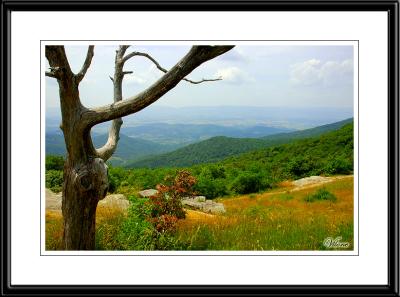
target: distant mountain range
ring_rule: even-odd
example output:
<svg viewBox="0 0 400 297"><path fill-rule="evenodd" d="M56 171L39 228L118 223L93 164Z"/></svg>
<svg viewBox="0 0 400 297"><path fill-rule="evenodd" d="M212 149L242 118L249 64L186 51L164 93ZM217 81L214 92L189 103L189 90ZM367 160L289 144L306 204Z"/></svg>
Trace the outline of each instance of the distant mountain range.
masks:
<svg viewBox="0 0 400 297"><path fill-rule="evenodd" d="M152 168L159 167L184 167L194 165L194 164L215 162L226 158L257 149L288 143L298 139L302 139L320 135L330 131L338 130L346 124L354 122L352 118L341 121L309 129L287 133L281 133L256 139L246 138L215 137L183 147L171 152L156 156L146 158L128 163L125 167L148 167Z"/></svg>
<svg viewBox="0 0 400 297"><path fill-rule="evenodd" d="M258 137L286 131L291 131L291 129L262 126L232 126L181 124L154 123L140 126L121 128L120 139L116 151L110 160L113 165L124 165L127 160L137 160L148 156L155 155L172 151L183 146L219 135L241 137ZM53 126L53 128L46 129L46 154L51 155L65 155L66 151L63 135L59 127ZM92 139L95 146L100 147L106 143L108 135L107 133L99 133L95 131L92 134ZM55 121L49 123L55 124Z"/></svg>
<svg viewBox="0 0 400 297"><path fill-rule="evenodd" d="M319 135L329 131L337 130L345 124L353 121L353 118L305 130L288 132L291 129L264 126L260 125L254 126L232 126L181 124L151 124L125 128L124 131L133 135L140 135L140 138L130 137L121 132L117 149L109 162L115 166L138 167L157 167L172 166L181 167L195 164L219 161L227 157L262 148L291 142L291 141ZM58 129L49 129L46 133L46 155L65 155L66 151L62 132ZM96 147L100 147L106 143L108 135L104 133L102 134L92 133L93 142Z"/></svg>
<svg viewBox="0 0 400 297"><path fill-rule="evenodd" d="M146 156L164 153L175 149L179 146L173 145L161 144L141 139L134 138L121 134L116 151L110 160L113 165L124 165L126 160L135 160ZM66 151L64 139L61 133L52 132L50 133L46 133L46 155L65 155ZM92 139L95 146L100 147L106 143L108 135L106 133L101 135L93 135Z"/></svg>
<svg viewBox="0 0 400 297"><path fill-rule="evenodd" d="M152 123L150 124L128 127L124 127L121 129L122 133L128 136L152 141L163 144L185 145L208 139L217 136L222 136L240 138L258 138L274 134L293 131L295 130L281 127L273 127L264 125L246 126L243 125L229 126L210 124L179 124L157 123Z"/></svg>

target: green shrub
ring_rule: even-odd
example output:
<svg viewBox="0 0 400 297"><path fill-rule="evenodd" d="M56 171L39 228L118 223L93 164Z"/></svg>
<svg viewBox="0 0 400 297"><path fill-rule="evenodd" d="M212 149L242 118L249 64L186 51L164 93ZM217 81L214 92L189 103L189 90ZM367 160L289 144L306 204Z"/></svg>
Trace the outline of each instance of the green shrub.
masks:
<svg viewBox="0 0 400 297"><path fill-rule="evenodd" d="M45 164L46 170L63 170L65 161L63 157L62 156L58 156L48 155L47 157L46 155Z"/></svg>
<svg viewBox="0 0 400 297"><path fill-rule="evenodd" d="M241 194L245 194L258 192L263 189L265 188L265 184L263 184L262 177L258 174L257 174L245 172L236 177L231 185L231 190L236 193Z"/></svg>
<svg viewBox="0 0 400 297"><path fill-rule="evenodd" d="M289 161L287 165L287 169L291 176L296 179L301 178L308 176L318 174L314 171L319 167L317 163L317 162L310 157L308 156L298 156Z"/></svg>
<svg viewBox="0 0 400 297"><path fill-rule="evenodd" d="M130 198L131 205L128 210L128 214L126 219L122 223L119 231L115 239L117 243L118 249L125 250L153 250L155 246L153 232L153 227L151 223L146 220L149 211L146 206L147 198Z"/></svg>
<svg viewBox="0 0 400 297"><path fill-rule="evenodd" d="M339 157L330 161L325 165L324 170L326 174L350 174L353 170L353 165L352 161L342 158Z"/></svg>
<svg viewBox="0 0 400 297"><path fill-rule="evenodd" d="M223 179L210 179L202 177L198 179L198 180L194 187L195 192L200 195L203 195L210 199L212 199L218 197L225 196L227 193L226 181Z"/></svg>
<svg viewBox="0 0 400 297"><path fill-rule="evenodd" d="M175 222L169 220L172 216L161 215L158 219L159 226L156 225L152 216L152 205L147 198L138 198L130 195L129 200L131 204L128 210L128 215L121 225L116 237L116 245L115 249L124 250L178 250L185 249L182 243L177 239L173 237L173 228L170 224Z"/></svg>
<svg viewBox="0 0 400 297"><path fill-rule="evenodd" d="M323 188L321 189L320 189L316 192L314 194L310 194L305 197L304 199L306 202L323 201L330 201L335 202L337 199L337 197L332 193Z"/></svg>
<svg viewBox="0 0 400 297"><path fill-rule="evenodd" d="M223 178L227 177L226 176L225 172L225 168L223 166L215 165L209 167L210 177L214 179Z"/></svg>
<svg viewBox="0 0 400 297"><path fill-rule="evenodd" d="M46 173L46 179L45 184L47 189L48 188L54 192L59 192L62 190L63 182L63 171L57 170L47 170Z"/></svg>

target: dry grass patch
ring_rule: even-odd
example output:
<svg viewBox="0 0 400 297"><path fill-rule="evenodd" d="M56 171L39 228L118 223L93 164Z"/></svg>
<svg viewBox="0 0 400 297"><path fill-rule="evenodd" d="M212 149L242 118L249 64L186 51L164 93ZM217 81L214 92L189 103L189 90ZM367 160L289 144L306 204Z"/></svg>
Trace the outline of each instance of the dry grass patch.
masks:
<svg viewBox="0 0 400 297"><path fill-rule="evenodd" d="M322 185L314 185L303 188L290 190L286 188L266 193L221 199L227 211L226 215L215 216L211 218L194 220L190 216L179 225L178 234L180 240L189 242L189 249L198 250L320 250L325 248L322 244L326 237L342 236L344 241L350 242L349 250L353 248L353 176L337 178ZM325 201L305 202L307 195L315 194L319 189L325 189L337 197L337 201Z"/></svg>

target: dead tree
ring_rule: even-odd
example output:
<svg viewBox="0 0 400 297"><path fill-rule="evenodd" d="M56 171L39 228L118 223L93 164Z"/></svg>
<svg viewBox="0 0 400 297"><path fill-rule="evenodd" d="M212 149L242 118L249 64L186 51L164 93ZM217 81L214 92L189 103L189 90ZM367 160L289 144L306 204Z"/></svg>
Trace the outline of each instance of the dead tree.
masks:
<svg viewBox="0 0 400 297"><path fill-rule="evenodd" d="M116 149L123 117L138 112L156 101L183 80L194 84L221 79L204 79L196 82L185 77L203 63L229 51L234 46L193 46L187 54L174 66L168 71L162 67L155 59L146 53L136 52L126 53L129 46L122 45L115 53L115 74L111 79L114 86L114 102L108 105L96 108L87 108L81 102L79 92L79 85L90 66L94 53L94 46L89 46L84 63L80 71L76 74L72 72L63 46L46 46L45 53L51 69L45 75L57 79L58 84L62 118L60 127L63 132L67 153L64 169L64 181L62 195L62 212L64 220L64 249L69 250L93 250L95 246L95 224L96 210L98 202L105 197L108 188L107 167L105 163L112 155ZM134 57L143 57L149 59L161 71L165 73L162 77L145 90L132 97L123 100L122 83L125 75L131 73L123 69L125 62ZM90 133L92 126L107 121L112 121L107 142L103 147L96 149L93 145Z"/></svg>

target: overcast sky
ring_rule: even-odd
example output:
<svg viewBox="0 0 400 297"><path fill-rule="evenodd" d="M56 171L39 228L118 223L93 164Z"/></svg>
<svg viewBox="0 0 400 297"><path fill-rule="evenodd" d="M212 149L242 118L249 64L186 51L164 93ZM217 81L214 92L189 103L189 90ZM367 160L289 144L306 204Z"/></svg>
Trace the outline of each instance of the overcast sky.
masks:
<svg viewBox="0 0 400 297"><path fill-rule="evenodd" d="M204 83L195 85L182 81L172 90L154 104L176 107L187 106L232 106L243 105L247 106L334 107L353 108L353 46L272 46L240 45L227 53L203 64L192 72L188 77L193 80L222 77L222 81ZM108 76L113 76L114 59L116 46L96 46L91 66L80 86L80 95L83 104L90 107L112 103L112 83ZM163 75L150 61L142 57L134 57L125 64L124 70L130 70L134 73L125 77L123 88L124 98L134 95L150 85ZM156 59L164 68L169 69L187 53L190 47L185 45L133 46L126 52L135 51L146 52ZM87 46L66 46L66 51L73 71L78 73L86 56ZM46 77L46 107L59 107L58 86L55 79Z"/></svg>

